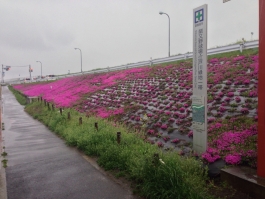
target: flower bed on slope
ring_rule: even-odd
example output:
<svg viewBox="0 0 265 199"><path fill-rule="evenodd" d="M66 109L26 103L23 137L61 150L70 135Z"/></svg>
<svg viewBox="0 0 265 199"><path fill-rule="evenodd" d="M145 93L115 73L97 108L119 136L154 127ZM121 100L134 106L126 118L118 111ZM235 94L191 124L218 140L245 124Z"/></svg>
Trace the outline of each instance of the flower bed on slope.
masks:
<svg viewBox="0 0 265 199"><path fill-rule="evenodd" d="M18 85L14 87L27 95L41 95L46 100L54 103L60 107L75 107L78 111L97 115L104 118L109 118L116 114L116 120L121 121L137 131L140 130L145 130L146 134L146 141L166 149L176 149L182 155L191 153L192 140L191 119L192 121L191 106L192 84L192 63L187 61L176 65L169 65L165 67L147 67L94 75L86 75L59 80L51 83L39 85ZM239 56L230 58L209 59L208 66L208 135L209 145L206 153L202 154L202 158L210 163L222 158L229 164L235 164L246 163L252 166L256 165L257 107L257 90L258 56Z"/></svg>

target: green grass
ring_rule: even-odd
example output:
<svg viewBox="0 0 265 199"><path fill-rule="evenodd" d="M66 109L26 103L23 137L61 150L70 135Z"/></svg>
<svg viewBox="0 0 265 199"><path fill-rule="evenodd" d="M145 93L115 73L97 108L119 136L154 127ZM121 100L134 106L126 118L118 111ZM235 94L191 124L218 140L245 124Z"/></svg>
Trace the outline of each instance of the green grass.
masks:
<svg viewBox="0 0 265 199"><path fill-rule="evenodd" d="M229 57L233 57L239 55L239 56L243 55L247 56L252 55L257 55L259 51L258 48L255 48L251 49L243 50L242 53L238 50L239 51L234 51L230 52L217 54L211 55L210 55L207 57L208 59L209 60L213 58L218 58ZM185 59L172 62L168 62L160 64L155 64L152 66L165 66L170 65L177 64L185 62L192 62L192 58L190 58L185 60Z"/></svg>
<svg viewBox="0 0 265 199"><path fill-rule="evenodd" d="M110 170L115 171L123 175L135 184L135 189L139 194L148 198L191 198L189 199L212 198L208 195L207 180L207 172L203 167L201 162L191 157L182 157L173 152L164 152L156 146L144 142L142 133L137 134L130 131L121 125L116 125L109 121L94 117L86 117L76 111L66 108L61 116L58 110L48 110L47 106L40 102L34 102L26 106L26 111L35 118L39 120L47 126L60 137L64 139L67 145L76 147L87 155L98 157L98 164L106 170ZM121 143L117 144L116 133L121 131ZM79 126L79 117L82 116L83 124ZM158 154L161 161L154 158L154 154ZM71 115L71 120L66 119L69 111ZM98 124L98 132L94 126L96 121Z"/></svg>
<svg viewBox="0 0 265 199"><path fill-rule="evenodd" d="M224 53L216 54L208 56L208 60L214 58L232 57L245 55L246 56L253 55L257 55L259 51L258 48L255 48L251 49L243 50L242 53L238 50L239 51L235 51Z"/></svg>
<svg viewBox="0 0 265 199"><path fill-rule="evenodd" d="M9 90L13 93L17 100L21 105L26 105L27 104L26 100L26 96L25 96L18 91L13 88L12 86L8 86Z"/></svg>

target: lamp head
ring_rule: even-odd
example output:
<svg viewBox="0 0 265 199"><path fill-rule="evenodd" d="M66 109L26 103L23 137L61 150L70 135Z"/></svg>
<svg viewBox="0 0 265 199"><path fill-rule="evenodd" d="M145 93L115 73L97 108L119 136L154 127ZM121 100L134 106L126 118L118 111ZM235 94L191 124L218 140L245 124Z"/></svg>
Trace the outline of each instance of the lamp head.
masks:
<svg viewBox="0 0 265 199"><path fill-rule="evenodd" d="M164 14L164 13L160 11L159 13L160 15Z"/></svg>

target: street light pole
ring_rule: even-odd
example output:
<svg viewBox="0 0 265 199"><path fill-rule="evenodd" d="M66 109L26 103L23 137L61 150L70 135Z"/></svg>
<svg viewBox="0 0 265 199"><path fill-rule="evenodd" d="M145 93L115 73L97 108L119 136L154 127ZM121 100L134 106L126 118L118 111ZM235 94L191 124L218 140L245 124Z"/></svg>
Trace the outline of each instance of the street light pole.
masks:
<svg viewBox="0 0 265 199"><path fill-rule="evenodd" d="M77 49L80 50L81 60L81 74L83 72L82 69L82 53L81 49L77 48L74 48L76 51Z"/></svg>
<svg viewBox="0 0 265 199"><path fill-rule="evenodd" d="M168 16L169 22L169 58L170 56L170 18L168 14L163 12L159 12L160 15L164 14Z"/></svg>
<svg viewBox="0 0 265 199"><path fill-rule="evenodd" d="M38 61L35 61L41 63L41 80L42 78L42 62Z"/></svg>
<svg viewBox="0 0 265 199"><path fill-rule="evenodd" d="M31 73L32 71L31 66L29 64L29 68L30 78L31 83L32 81Z"/></svg>
<svg viewBox="0 0 265 199"><path fill-rule="evenodd" d="M4 83L4 78L3 67L3 63L2 65L2 83Z"/></svg>

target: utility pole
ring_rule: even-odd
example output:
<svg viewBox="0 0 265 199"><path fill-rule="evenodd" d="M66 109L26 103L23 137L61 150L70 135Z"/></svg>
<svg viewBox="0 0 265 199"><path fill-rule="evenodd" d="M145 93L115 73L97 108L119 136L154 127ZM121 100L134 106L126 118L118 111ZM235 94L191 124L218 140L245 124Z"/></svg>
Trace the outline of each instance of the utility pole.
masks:
<svg viewBox="0 0 265 199"><path fill-rule="evenodd" d="M29 69L30 77L30 81L32 81L31 76L31 66L29 64Z"/></svg>

